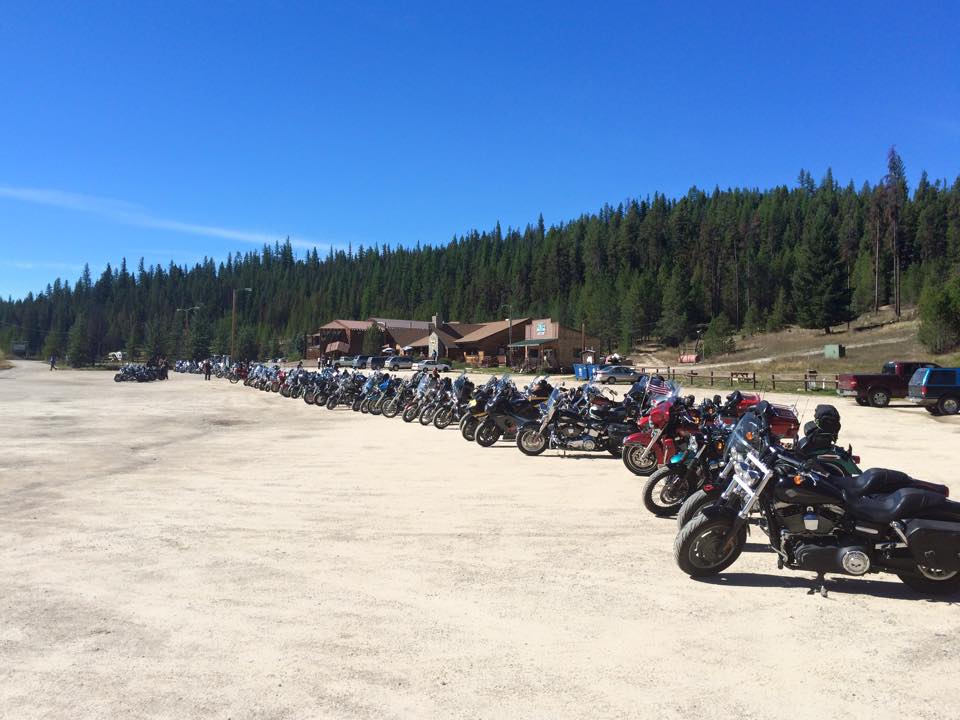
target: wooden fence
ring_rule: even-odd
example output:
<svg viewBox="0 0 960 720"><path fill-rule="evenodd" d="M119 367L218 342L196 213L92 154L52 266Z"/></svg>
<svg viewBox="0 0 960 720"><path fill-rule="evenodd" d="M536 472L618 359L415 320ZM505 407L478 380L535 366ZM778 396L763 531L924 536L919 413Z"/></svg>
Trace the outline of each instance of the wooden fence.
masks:
<svg viewBox="0 0 960 720"><path fill-rule="evenodd" d="M838 386L838 374L822 374L814 372L789 374L788 373L763 375L755 372L720 372L712 370L699 371L692 369L636 367L638 371L651 375L658 374L669 380L689 385L702 385L712 387L720 387L762 389L776 390L779 385L782 390L836 390Z"/></svg>

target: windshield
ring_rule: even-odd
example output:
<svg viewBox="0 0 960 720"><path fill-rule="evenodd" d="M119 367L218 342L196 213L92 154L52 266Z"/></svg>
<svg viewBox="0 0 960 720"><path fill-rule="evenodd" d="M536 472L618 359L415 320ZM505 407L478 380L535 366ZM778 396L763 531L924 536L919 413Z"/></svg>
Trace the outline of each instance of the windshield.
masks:
<svg viewBox="0 0 960 720"><path fill-rule="evenodd" d="M747 412L736 424L728 439L724 457L725 462L733 456L735 459L742 460L752 451L762 454L767 445L765 437L766 433L766 423L755 412Z"/></svg>
<svg viewBox="0 0 960 720"><path fill-rule="evenodd" d="M548 414L551 413L562 394L560 388L554 388L551 393L544 407L544 414Z"/></svg>
<svg viewBox="0 0 960 720"><path fill-rule="evenodd" d="M886 375L897 375L897 367L895 362L889 362L884 364L881 371L881 374Z"/></svg>

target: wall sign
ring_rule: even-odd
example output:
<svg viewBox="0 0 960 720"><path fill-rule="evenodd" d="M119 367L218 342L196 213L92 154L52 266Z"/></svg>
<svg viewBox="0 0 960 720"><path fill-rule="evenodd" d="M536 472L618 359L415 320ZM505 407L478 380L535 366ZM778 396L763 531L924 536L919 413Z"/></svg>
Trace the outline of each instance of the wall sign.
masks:
<svg viewBox="0 0 960 720"><path fill-rule="evenodd" d="M545 335L546 331L546 323L536 323L536 333L539 337Z"/></svg>

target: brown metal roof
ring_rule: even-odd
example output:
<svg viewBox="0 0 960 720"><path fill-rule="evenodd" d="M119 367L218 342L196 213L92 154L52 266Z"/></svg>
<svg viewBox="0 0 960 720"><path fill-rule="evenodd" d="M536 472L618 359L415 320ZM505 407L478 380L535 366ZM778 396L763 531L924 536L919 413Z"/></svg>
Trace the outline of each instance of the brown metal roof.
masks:
<svg viewBox="0 0 960 720"><path fill-rule="evenodd" d="M401 347L409 345L414 345L413 341L418 340L423 337L424 329L420 328L410 328L388 327L387 332L394 342Z"/></svg>
<svg viewBox="0 0 960 720"><path fill-rule="evenodd" d="M355 331L364 331L368 329L373 322L369 320L365 321L334 319L319 328L318 332L324 330L338 330L347 329Z"/></svg>
<svg viewBox="0 0 960 720"><path fill-rule="evenodd" d="M480 328L460 338L458 342L461 345L480 341L500 332L508 330L512 322L513 327L522 329L524 325L528 322L529 318L515 318L511 320L507 319L483 324Z"/></svg>
<svg viewBox="0 0 960 720"><path fill-rule="evenodd" d="M407 320L397 319L377 318L371 317L367 322L368 327L371 321L375 321L379 323L389 330L398 329L411 329L428 330L431 324L426 321Z"/></svg>

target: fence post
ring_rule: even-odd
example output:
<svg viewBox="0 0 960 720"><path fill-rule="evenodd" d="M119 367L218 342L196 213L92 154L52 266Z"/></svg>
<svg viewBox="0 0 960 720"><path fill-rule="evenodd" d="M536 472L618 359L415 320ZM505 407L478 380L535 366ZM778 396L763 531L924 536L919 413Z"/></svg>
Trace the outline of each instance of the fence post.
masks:
<svg viewBox="0 0 960 720"><path fill-rule="evenodd" d="M714 385L714 372L712 369L710 372L710 386L713 387Z"/></svg>
<svg viewBox="0 0 960 720"><path fill-rule="evenodd" d="M775 374L771 374L771 378L772 390L776 391L776 385Z"/></svg>
<svg viewBox="0 0 960 720"><path fill-rule="evenodd" d="M756 372L753 372L752 375L753 385L753 389L756 390L757 383L756 376Z"/></svg>

